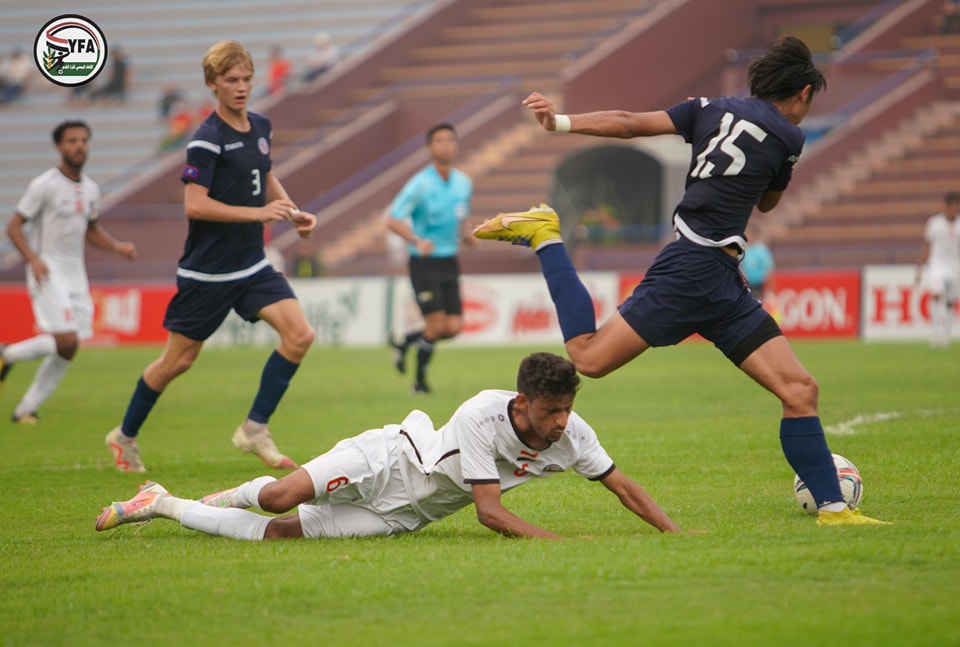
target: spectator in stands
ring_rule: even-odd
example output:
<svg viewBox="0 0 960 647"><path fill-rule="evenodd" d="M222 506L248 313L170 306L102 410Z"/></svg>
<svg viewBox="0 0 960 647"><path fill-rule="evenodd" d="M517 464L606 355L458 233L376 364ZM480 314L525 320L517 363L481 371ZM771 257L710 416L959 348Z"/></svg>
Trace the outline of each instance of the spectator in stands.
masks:
<svg viewBox="0 0 960 647"><path fill-rule="evenodd" d="M319 32L312 38L312 48L307 60L307 68L303 77L303 82L308 83L313 81L331 69L339 60L339 50L327 33L323 32Z"/></svg>
<svg viewBox="0 0 960 647"><path fill-rule="evenodd" d="M268 77L267 94L271 95L281 91L287 86L292 69L292 65L284 55L281 47L276 45L271 48L270 59L268 70Z"/></svg>
<svg viewBox="0 0 960 647"><path fill-rule="evenodd" d="M126 93L129 86L129 61L124 51L119 45L115 45L109 55L112 61L111 74L104 84L90 93L90 100L96 102L102 100L117 103L123 103L126 98Z"/></svg>
<svg viewBox="0 0 960 647"><path fill-rule="evenodd" d="M960 0L945 0L943 8L943 13L941 21L941 33L946 34L955 34L960 33Z"/></svg>
<svg viewBox="0 0 960 647"><path fill-rule="evenodd" d="M189 105L184 99L178 99L170 108L167 131L161 140L160 145L160 150L170 150L178 147L186 138L198 122L195 121L194 114Z"/></svg>
<svg viewBox="0 0 960 647"><path fill-rule="evenodd" d="M416 378L413 388L414 393L430 393L426 380L427 366L432 356L436 342L457 336L462 328L462 303L460 291L458 253L462 241L473 244L468 231L461 230L470 210L473 183L465 174L453 167L458 148L457 134L453 126L442 122L429 130L426 139L432 161L408 181L392 203L387 220L389 230L409 243L409 267L411 283L426 324L423 332L412 332L399 342L392 342L395 352L395 366L400 373L405 372L405 353L410 346L416 344L418 349Z"/></svg>
<svg viewBox="0 0 960 647"><path fill-rule="evenodd" d="M182 92L177 86L170 84L165 87L158 102L158 116L160 120L164 121L169 119L175 112L175 108L181 108L180 104L185 100Z"/></svg>
<svg viewBox="0 0 960 647"><path fill-rule="evenodd" d="M31 74L32 64L24 49L16 48L11 53L0 65L0 84L2 88L0 92L0 104L8 104L20 98L25 91Z"/></svg>
<svg viewBox="0 0 960 647"><path fill-rule="evenodd" d="M303 239L299 241L294 257L290 260L290 275L296 278L308 278L320 276L322 273L322 267L317 255L310 241Z"/></svg>
<svg viewBox="0 0 960 647"><path fill-rule="evenodd" d="M916 273L916 280L919 285L923 279L926 289L930 292L932 324L931 347L947 348L950 344L953 315L955 305L960 296L960 207L960 193L950 192L944 198L944 208L942 212L930 217L926 224L921 255Z"/></svg>

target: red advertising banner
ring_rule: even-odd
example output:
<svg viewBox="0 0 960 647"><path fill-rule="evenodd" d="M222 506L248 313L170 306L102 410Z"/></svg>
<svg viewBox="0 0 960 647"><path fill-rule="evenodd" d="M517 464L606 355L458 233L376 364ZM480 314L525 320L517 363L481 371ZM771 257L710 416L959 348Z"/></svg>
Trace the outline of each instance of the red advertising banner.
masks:
<svg viewBox="0 0 960 647"><path fill-rule="evenodd" d="M767 303L768 307L776 312L781 329L789 337L859 337L861 314L861 274L859 270L838 270L834 271L776 271L774 278L776 288L773 292L773 303Z"/></svg>
<svg viewBox="0 0 960 647"><path fill-rule="evenodd" d="M166 332L162 327L163 316L167 305L175 290L175 286L125 286L121 285L99 286L90 287L95 309L93 338L86 341L86 345L115 345L129 343L162 343L166 338ZM0 287L0 339L7 343L21 340L37 334L30 300L24 286L12 287Z"/></svg>

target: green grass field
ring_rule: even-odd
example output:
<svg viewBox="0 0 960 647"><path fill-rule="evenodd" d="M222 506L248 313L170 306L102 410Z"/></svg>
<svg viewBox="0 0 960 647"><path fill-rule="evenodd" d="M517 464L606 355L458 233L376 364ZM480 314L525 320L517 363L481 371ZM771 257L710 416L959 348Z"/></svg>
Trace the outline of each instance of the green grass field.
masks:
<svg viewBox="0 0 960 647"><path fill-rule="evenodd" d="M37 364L17 366L0 399L4 451L0 457L0 645L237 645L276 644L371 645L960 645L960 346L938 353L923 344L795 343L799 357L820 380L822 413L832 449L855 462L865 478L864 513L896 523L888 527L820 528L792 499L792 472L781 455L778 438L779 404L702 342L652 352L603 380L586 380L575 407L590 422L621 469L643 485L683 528L707 530L705 535L661 535L622 508L602 486L565 473L506 494L505 505L537 524L571 537L563 541L508 540L478 525L471 507L418 533L392 538L247 543L203 535L164 520L96 534L92 523L103 505L132 496L145 477L114 472L102 436L119 421L138 375L159 350L82 350L60 389L42 409L42 425L25 429L9 423L9 412L26 387ZM517 364L528 348L439 348L432 371L433 396L413 398L407 380L393 373L386 350L313 349L270 424L281 448L300 462L322 453L343 437L400 420L411 407L423 408L439 426L462 400L485 388L512 388ZM267 349L210 350L164 394L140 437L149 476L180 496L197 497L267 472L258 461L231 448L230 435L249 407Z"/></svg>

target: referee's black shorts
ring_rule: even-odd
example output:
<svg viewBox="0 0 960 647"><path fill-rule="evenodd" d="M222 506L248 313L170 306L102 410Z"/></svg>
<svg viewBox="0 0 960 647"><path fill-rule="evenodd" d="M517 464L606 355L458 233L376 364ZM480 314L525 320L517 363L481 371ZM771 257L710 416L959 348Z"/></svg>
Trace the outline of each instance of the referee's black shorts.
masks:
<svg viewBox="0 0 960 647"><path fill-rule="evenodd" d="M410 256L409 269L412 287L420 310L425 315L438 311L442 311L450 315L462 315L462 307L459 281L460 271L458 257L418 257Z"/></svg>

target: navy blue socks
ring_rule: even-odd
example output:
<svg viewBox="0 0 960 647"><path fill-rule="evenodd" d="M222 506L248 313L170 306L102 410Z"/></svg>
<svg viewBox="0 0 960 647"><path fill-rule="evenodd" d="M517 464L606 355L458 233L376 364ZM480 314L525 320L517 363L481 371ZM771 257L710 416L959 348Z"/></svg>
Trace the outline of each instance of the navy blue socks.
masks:
<svg viewBox="0 0 960 647"><path fill-rule="evenodd" d="M583 334L596 332L596 317L592 298L578 276L563 244L550 244L542 247L537 254L550 294L555 306L564 342Z"/></svg>
<svg viewBox="0 0 960 647"><path fill-rule="evenodd" d="M261 377L260 386L248 416L249 419L255 422L266 424L278 405L299 365L284 358L278 351L274 350L265 365Z"/></svg>
<svg viewBox="0 0 960 647"><path fill-rule="evenodd" d="M149 387L141 376L137 383L121 425L122 434L131 437L136 437L139 431L159 397L161 392L156 391Z"/></svg>
<svg viewBox="0 0 960 647"><path fill-rule="evenodd" d="M780 437L783 452L788 462L809 489L818 507L828 503L843 501L836 468L826 441L819 416L785 418L781 420Z"/></svg>

